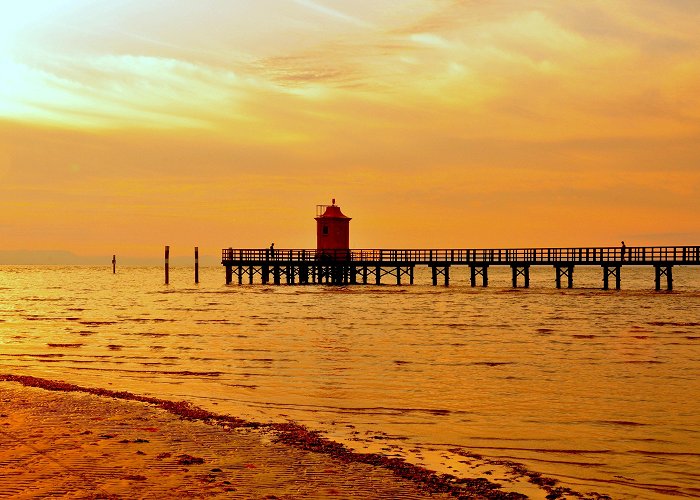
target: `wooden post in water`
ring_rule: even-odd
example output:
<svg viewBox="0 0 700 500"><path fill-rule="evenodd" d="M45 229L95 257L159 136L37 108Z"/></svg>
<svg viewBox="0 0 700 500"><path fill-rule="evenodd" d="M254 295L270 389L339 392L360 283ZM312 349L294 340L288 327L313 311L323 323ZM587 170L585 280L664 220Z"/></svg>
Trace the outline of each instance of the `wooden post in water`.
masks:
<svg viewBox="0 0 700 500"><path fill-rule="evenodd" d="M116 274L116 255L113 255L112 263L113 267L113 274Z"/></svg>
<svg viewBox="0 0 700 500"><path fill-rule="evenodd" d="M198 247L194 247L195 270L195 284L199 284L199 256Z"/></svg>
<svg viewBox="0 0 700 500"><path fill-rule="evenodd" d="M165 285L169 284L169 246L165 246L165 262L164 266L165 276Z"/></svg>

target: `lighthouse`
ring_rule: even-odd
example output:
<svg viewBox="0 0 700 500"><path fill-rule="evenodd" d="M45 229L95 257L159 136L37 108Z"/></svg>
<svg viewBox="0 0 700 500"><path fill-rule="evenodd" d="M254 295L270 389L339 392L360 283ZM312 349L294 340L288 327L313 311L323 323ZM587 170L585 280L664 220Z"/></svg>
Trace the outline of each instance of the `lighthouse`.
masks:
<svg viewBox="0 0 700 500"><path fill-rule="evenodd" d="M340 207L336 205L334 198L331 205L317 205L317 223L317 249L322 255L335 256L339 256L340 252L324 252L324 250L349 250L349 223L351 219L342 213Z"/></svg>

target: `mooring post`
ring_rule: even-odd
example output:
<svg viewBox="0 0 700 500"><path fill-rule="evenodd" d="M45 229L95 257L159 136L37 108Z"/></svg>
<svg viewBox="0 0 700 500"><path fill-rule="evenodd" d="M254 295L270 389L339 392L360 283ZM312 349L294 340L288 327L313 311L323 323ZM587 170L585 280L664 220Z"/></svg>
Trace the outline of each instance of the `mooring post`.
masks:
<svg viewBox="0 0 700 500"><path fill-rule="evenodd" d="M116 274L116 255L113 255L112 263L113 267L113 274Z"/></svg>
<svg viewBox="0 0 700 500"><path fill-rule="evenodd" d="M194 271L195 275L195 284L199 284L199 256L198 247L194 247L194 251L195 267Z"/></svg>
<svg viewBox="0 0 700 500"><path fill-rule="evenodd" d="M165 246L165 262L164 266L165 276L165 285L169 284L169 246Z"/></svg>

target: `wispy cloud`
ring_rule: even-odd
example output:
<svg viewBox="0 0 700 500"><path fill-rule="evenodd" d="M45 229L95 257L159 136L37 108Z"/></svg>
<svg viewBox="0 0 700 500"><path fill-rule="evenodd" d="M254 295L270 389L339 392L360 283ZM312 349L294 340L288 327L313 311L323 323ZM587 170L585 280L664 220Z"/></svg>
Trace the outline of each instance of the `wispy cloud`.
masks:
<svg viewBox="0 0 700 500"><path fill-rule="evenodd" d="M363 28L372 28L373 25L361 19L354 17L335 9L326 6L311 0L293 0L297 4L317 12L341 21Z"/></svg>

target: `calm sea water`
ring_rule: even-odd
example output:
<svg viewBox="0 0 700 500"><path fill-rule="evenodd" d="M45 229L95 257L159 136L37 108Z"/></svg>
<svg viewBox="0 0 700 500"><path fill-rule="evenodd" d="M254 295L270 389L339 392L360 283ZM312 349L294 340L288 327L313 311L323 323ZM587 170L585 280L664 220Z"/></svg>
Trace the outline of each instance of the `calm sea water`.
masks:
<svg viewBox="0 0 700 500"><path fill-rule="evenodd" d="M415 286L322 287L318 286L225 286L223 268L202 268L200 286L193 285L192 269L172 268L170 286L162 285L162 268L120 268L115 276L109 268L0 266L0 372L51 378L179 400L184 399L215 411L262 421L295 420L360 450L383 451L446 472L469 475L470 470L451 449L467 450L491 459L508 458L554 478L579 491L597 491L618 498L654 498L665 495L700 496L700 268L674 267L676 292L653 292L653 268L623 269L622 291L601 291L601 268L576 268L574 290L555 290L553 269L533 269L530 289L510 289L510 269L491 269L491 286L487 289L467 287L467 269L452 270L452 287L431 287L427 271L418 271Z"/></svg>

